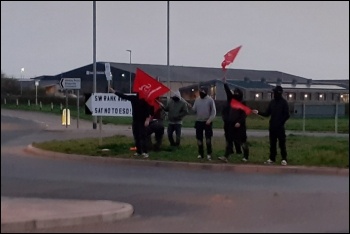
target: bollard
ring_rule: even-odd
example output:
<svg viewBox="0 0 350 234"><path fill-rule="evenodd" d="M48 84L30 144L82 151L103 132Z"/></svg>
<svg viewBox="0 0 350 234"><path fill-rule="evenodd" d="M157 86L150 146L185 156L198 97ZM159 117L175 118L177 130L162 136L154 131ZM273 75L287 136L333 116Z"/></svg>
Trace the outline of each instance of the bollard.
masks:
<svg viewBox="0 0 350 234"><path fill-rule="evenodd" d="M40 106L40 110L42 110L42 102L40 100L39 104Z"/></svg>
<svg viewBox="0 0 350 234"><path fill-rule="evenodd" d="M28 106L30 106L30 100L28 100Z"/></svg>
<svg viewBox="0 0 350 234"><path fill-rule="evenodd" d="M62 113L62 125L70 125L70 110L68 109L64 109Z"/></svg>
<svg viewBox="0 0 350 234"><path fill-rule="evenodd" d="M18 106L19 105L18 100L17 98L16 100L16 105Z"/></svg>
<svg viewBox="0 0 350 234"><path fill-rule="evenodd" d="M62 108L62 103L60 103L60 108L61 112L62 110L63 106Z"/></svg>
<svg viewBox="0 0 350 234"><path fill-rule="evenodd" d="M53 102L51 102L51 111L53 111Z"/></svg>
<svg viewBox="0 0 350 234"><path fill-rule="evenodd" d="M6 106L6 98L4 98L4 103Z"/></svg>

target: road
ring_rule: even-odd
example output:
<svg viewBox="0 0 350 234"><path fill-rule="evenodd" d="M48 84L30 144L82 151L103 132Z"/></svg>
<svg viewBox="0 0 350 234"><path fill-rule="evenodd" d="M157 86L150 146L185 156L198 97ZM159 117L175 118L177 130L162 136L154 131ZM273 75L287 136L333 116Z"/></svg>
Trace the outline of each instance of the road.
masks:
<svg viewBox="0 0 350 234"><path fill-rule="evenodd" d="M133 233L138 232L221 232L333 232L349 232L349 176L284 173L241 173L233 171L219 171L215 170L164 167L147 164L130 165L82 160L74 160L35 156L22 151L26 146L34 141L40 141L54 139L68 139L72 137L82 137L92 131L52 131L44 128L52 119L45 121L34 118L25 120L1 115L1 196L14 197L89 200L103 200L118 201L132 204L135 210L131 218L112 223L85 225L38 230L34 232L101 232ZM107 130L103 134L110 134Z"/></svg>

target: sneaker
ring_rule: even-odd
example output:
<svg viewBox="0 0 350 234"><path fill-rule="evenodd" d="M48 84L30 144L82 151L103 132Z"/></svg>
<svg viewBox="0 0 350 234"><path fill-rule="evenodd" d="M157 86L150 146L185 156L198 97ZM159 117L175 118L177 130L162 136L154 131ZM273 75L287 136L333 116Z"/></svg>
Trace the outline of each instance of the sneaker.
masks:
<svg viewBox="0 0 350 234"><path fill-rule="evenodd" d="M248 159L244 158L242 158L243 163L244 162L248 162Z"/></svg>
<svg viewBox="0 0 350 234"><path fill-rule="evenodd" d="M203 156L199 155L196 157L199 159L203 159Z"/></svg>
<svg viewBox="0 0 350 234"><path fill-rule="evenodd" d="M132 154L135 156L141 156L141 154L140 154L136 152L137 153Z"/></svg>
<svg viewBox="0 0 350 234"><path fill-rule="evenodd" d="M148 158L149 156L149 154L147 153L142 153L142 157L144 158Z"/></svg>
<svg viewBox="0 0 350 234"><path fill-rule="evenodd" d="M265 164L269 164L270 165L276 163L270 159L269 159L265 162L263 163Z"/></svg>
<svg viewBox="0 0 350 234"><path fill-rule="evenodd" d="M282 160L281 163L281 165L286 166L287 165L287 161L286 160Z"/></svg>
<svg viewBox="0 0 350 234"><path fill-rule="evenodd" d="M223 156L219 157L218 158L218 159L226 163L228 163L228 161L227 157Z"/></svg>
<svg viewBox="0 0 350 234"><path fill-rule="evenodd" d="M209 161L211 161L211 155L207 155L208 162Z"/></svg>

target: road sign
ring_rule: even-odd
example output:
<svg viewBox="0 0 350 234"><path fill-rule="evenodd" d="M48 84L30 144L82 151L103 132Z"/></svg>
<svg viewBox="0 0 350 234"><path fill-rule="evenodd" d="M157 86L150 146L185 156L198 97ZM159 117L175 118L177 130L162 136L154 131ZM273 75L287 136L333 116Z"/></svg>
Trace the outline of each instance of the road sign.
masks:
<svg viewBox="0 0 350 234"><path fill-rule="evenodd" d="M105 71L96 71L97 76L98 75L105 74ZM91 75L94 73L91 71L86 71L86 75Z"/></svg>
<svg viewBox="0 0 350 234"><path fill-rule="evenodd" d="M112 74L110 68L110 63L105 63L105 73L107 81L111 81L112 79Z"/></svg>
<svg viewBox="0 0 350 234"><path fill-rule="evenodd" d="M123 99L119 97L113 93L92 93L90 97L88 99L85 104L91 112L93 116L132 116L132 109L131 102L127 100Z"/></svg>
<svg viewBox="0 0 350 234"><path fill-rule="evenodd" d="M81 87L81 79L79 78L61 78L60 83L60 87L63 89L72 90L76 89L80 89Z"/></svg>

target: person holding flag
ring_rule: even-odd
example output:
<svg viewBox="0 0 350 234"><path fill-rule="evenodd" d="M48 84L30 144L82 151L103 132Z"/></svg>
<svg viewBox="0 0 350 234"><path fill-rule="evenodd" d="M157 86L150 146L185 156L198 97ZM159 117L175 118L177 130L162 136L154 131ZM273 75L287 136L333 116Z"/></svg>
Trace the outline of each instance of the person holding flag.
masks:
<svg viewBox="0 0 350 234"><path fill-rule="evenodd" d="M142 155L144 159L149 157L148 151L147 128L154 113L154 111L159 103L155 99L171 90L143 71L141 69L137 68L134 82L133 86L133 90L136 94L136 96L128 95L116 91L112 88L109 89L109 91L114 93L120 97L130 101L132 105L132 116L133 120L132 127L136 147L136 151L135 156L139 156Z"/></svg>
<svg viewBox="0 0 350 234"><path fill-rule="evenodd" d="M235 88L232 95L232 99L230 102L230 106L227 120L226 124L226 128L225 135L227 142L226 148L224 156L217 158L227 163L231 147L233 147L232 142L236 142L243 150L243 156L242 161L247 163L249 156L249 148L247 140L246 117L253 112L252 110L243 104L243 92L239 88ZM231 92L228 87L225 87L226 92Z"/></svg>
<svg viewBox="0 0 350 234"><path fill-rule="evenodd" d="M279 142L279 146L282 159L281 161L281 165L286 166L287 164L287 156L286 141L285 124L290 117L288 101L283 97L283 90L282 86L278 85L273 89L273 98L270 102L267 108L264 112L260 112L256 109L252 110L254 114L258 114L265 117L270 117L269 124L269 138L270 150L269 159L263 163L268 164L274 164L276 160L277 150L277 141Z"/></svg>
<svg viewBox="0 0 350 234"><path fill-rule="evenodd" d="M235 148L237 154L242 154L242 151L241 146L238 142L233 140L233 134L234 128L233 128L230 120L230 116L231 102L233 98L233 93L229 87L226 81L226 77L223 77L224 87L226 93L227 101L226 105L223 107L222 112L222 117L224 124L224 134L226 142L225 153L224 155L227 159L231 153L232 155L234 152L233 148Z"/></svg>
<svg viewBox="0 0 350 234"><path fill-rule="evenodd" d="M148 151L147 138L147 134L146 129L149 124L151 116L153 115L153 111L151 106L147 103L145 99L139 97L139 94L133 95L128 95L121 92L117 91L110 86L109 91L126 100L130 101L132 106L132 131L135 143L136 148L136 152L133 156L142 156L144 159L149 157Z"/></svg>

